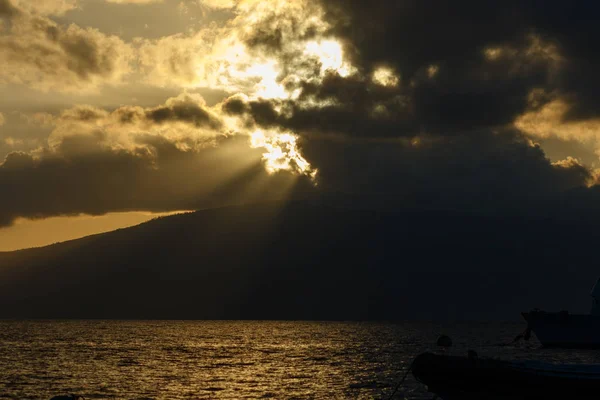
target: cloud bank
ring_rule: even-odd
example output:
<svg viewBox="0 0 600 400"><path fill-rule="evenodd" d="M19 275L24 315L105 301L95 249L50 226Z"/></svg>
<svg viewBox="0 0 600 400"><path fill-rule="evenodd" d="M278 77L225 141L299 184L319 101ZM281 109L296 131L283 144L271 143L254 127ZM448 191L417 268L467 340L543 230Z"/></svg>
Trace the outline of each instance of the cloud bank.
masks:
<svg viewBox="0 0 600 400"><path fill-rule="evenodd" d="M0 39L0 58L8 67L0 73L0 81L26 84L42 90L100 90L105 85L117 85L132 74L145 85L180 89L183 94L154 107L119 105L108 109L77 104L52 116L54 128L45 145L35 151L11 153L0 167L0 186L21 194L0 203L4 224L19 216L43 216L83 212L97 213L133 209L160 211L189 208L195 204L217 204L225 198L211 194L225 182L235 181L228 194L253 186L244 171L252 164L263 170L251 169L274 191L277 183L287 188L296 176L309 183L306 191L387 208L420 207L448 208L490 213L520 212L559 216L563 210L581 209L584 216L596 213L598 173L569 154L551 162L538 142L551 137L559 141L578 141L598 152L598 52L593 45L600 37L600 29L586 17L600 11L593 3L570 5L561 2L511 1L381 1L328 0L207 2L207 7L232 13L229 19L158 39L140 37L129 43L91 28L63 25L18 3L0 0L0 12L8 22ZM227 94L218 104L208 105L194 91L200 87L223 91ZM62 172L72 184L53 188L47 184Z"/></svg>

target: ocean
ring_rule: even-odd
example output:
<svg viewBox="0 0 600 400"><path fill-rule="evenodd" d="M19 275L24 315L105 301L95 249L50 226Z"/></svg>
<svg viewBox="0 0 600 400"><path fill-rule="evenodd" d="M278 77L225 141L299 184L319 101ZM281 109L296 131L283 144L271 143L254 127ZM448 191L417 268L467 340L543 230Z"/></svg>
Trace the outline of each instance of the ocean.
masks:
<svg viewBox="0 0 600 400"><path fill-rule="evenodd" d="M507 346L499 345L509 342L526 327L524 323L424 323L299 322L251 321L119 321L97 320L67 321L0 321L0 399L48 399L59 394L75 393L93 399L387 399L414 357L425 350L438 350L434 344L439 334L448 334L455 344L446 352L465 355L468 348L477 351L479 355L511 359L538 359L556 362L600 363L600 351L543 350L535 339ZM394 398L399 399L432 399L431 395L410 374Z"/></svg>

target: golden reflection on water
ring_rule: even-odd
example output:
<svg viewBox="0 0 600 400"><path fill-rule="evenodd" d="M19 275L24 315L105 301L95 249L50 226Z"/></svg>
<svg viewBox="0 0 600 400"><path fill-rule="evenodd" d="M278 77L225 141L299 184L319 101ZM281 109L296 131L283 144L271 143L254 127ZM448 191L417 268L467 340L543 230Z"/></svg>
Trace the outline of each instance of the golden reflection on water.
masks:
<svg viewBox="0 0 600 400"><path fill-rule="evenodd" d="M0 382L0 392L14 398L49 398L53 395L64 393L83 394L87 399L104 398L133 399L180 399L305 398L371 398L392 384L401 361L395 354L398 350L397 329L394 325L296 322L149 322L138 321L11 322L1 322L0 371L10 371Z"/></svg>
<svg viewBox="0 0 600 400"><path fill-rule="evenodd" d="M0 398L24 398L47 399L57 394L76 393L91 399L255 399L262 398L285 399L368 399L388 397L402 371L418 353L432 348L437 336L442 332L452 335L455 346L450 350L456 354L465 354L467 348L476 349L480 355L507 358L536 358L551 361L584 362L600 362L600 353L544 351L534 341L519 347L498 347L493 344L508 341L523 329L523 324L450 324L414 323L392 324L319 322L141 321L0 321ZM402 389L399 398L416 399L431 399L422 386L411 378Z"/></svg>

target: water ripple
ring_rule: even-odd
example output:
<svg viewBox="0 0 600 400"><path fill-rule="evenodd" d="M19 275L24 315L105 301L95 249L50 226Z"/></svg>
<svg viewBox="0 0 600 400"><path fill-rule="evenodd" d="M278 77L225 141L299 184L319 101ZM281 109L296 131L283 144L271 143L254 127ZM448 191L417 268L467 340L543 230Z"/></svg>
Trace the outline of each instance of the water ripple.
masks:
<svg viewBox="0 0 600 400"><path fill-rule="evenodd" d="M483 355L510 358L538 358L552 361L561 360L572 362L600 362L600 352L550 352L539 349L535 343L516 347L495 347L488 344L508 341L524 329L523 324L456 324L408 323L398 324L318 322L185 321L0 321L0 399L48 399L54 395L66 393L78 393L89 399L147 400L152 399L371 399L388 398L403 370L419 352L432 348L439 333L449 334L455 341L451 352L465 354L468 347ZM405 399L428 399L432 397L413 379L409 379L401 391Z"/></svg>

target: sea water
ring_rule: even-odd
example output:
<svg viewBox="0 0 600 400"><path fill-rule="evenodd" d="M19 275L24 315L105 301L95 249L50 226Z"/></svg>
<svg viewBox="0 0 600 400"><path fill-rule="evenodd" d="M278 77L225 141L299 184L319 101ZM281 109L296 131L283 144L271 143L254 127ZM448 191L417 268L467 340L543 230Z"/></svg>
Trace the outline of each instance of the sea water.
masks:
<svg viewBox="0 0 600 400"><path fill-rule="evenodd" d="M88 320L84 321L0 321L0 399L50 399L53 395L74 393L95 399L387 399L414 357L425 350L441 351L434 345L439 334L448 334L455 344L446 353L464 355L469 348L481 355L509 359L537 359L556 362L600 363L600 353L595 351L542 350L534 337L530 342L503 346L525 329L524 323L422 323L297 322L247 321L121 321ZM398 399L429 399L433 396L410 375L394 397Z"/></svg>

